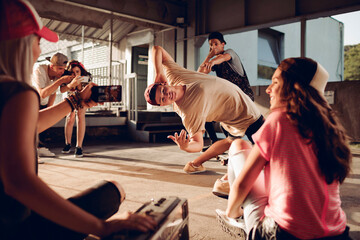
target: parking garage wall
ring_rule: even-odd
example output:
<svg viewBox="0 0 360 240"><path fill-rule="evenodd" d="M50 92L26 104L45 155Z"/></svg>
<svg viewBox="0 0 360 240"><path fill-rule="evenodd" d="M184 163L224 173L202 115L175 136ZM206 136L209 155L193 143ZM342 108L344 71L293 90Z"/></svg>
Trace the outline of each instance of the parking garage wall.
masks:
<svg viewBox="0 0 360 240"><path fill-rule="evenodd" d="M358 93L360 88L360 80L356 81L329 82L326 87L325 91L325 95L330 105L336 113L344 127L352 142L360 142L360 109L358 105L360 101L360 94ZM255 86L257 87L252 87L255 93L255 102L264 116L266 117L269 113L269 97L265 91L268 86Z"/></svg>

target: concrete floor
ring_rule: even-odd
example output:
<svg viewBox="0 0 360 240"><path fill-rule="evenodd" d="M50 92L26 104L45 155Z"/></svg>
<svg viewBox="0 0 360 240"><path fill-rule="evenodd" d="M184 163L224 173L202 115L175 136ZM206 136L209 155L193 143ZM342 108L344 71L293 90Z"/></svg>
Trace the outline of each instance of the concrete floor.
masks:
<svg viewBox="0 0 360 240"><path fill-rule="evenodd" d="M227 169L214 159L204 164L208 171L202 174L188 175L182 171L184 165L199 155L199 153L190 154L182 151L173 143L155 143L111 142L87 143L84 148L84 158L76 158L72 155L61 154L61 148L55 147L50 149L57 154L55 158L41 158L45 163L39 165L39 176L61 195L65 197L70 197L103 179L118 181L123 185L127 193L126 201L121 205L119 212L134 211L152 198L156 199L166 196L177 196L188 199L189 207L189 218L190 240L211 239L232 239L229 235L223 232L215 217L215 209L219 208L225 210L227 201L213 195L211 190L216 179L221 177ZM347 215L351 233L352 239L360 239L360 155L356 155L353 160L353 172L341 187L343 207Z"/></svg>

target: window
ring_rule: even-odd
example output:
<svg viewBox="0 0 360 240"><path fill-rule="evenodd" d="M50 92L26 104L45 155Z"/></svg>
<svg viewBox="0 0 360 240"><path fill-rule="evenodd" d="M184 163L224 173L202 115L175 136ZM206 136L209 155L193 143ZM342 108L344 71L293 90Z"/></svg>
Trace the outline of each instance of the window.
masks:
<svg viewBox="0 0 360 240"><path fill-rule="evenodd" d="M271 78L278 65L283 58L283 44L284 34L280 32L276 31L272 29L262 29L258 31L258 80L271 80Z"/></svg>

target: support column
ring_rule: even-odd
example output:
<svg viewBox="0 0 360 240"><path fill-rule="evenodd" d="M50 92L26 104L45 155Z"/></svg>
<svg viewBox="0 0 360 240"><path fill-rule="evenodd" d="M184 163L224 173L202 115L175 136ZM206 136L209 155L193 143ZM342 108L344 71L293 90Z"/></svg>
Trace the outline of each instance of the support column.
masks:
<svg viewBox="0 0 360 240"><path fill-rule="evenodd" d="M109 63L108 78L109 76L108 84L111 85L112 83L112 48L113 38L112 40L113 32L113 17L111 16L110 20L110 24L109 41Z"/></svg>
<svg viewBox="0 0 360 240"><path fill-rule="evenodd" d="M81 60L82 64L84 64L84 35L85 37L84 32L84 25L82 25L82 44L81 55L82 53Z"/></svg>
<svg viewBox="0 0 360 240"><path fill-rule="evenodd" d="M302 57L306 57L306 19L301 19L301 41L300 52L301 50L300 55Z"/></svg>

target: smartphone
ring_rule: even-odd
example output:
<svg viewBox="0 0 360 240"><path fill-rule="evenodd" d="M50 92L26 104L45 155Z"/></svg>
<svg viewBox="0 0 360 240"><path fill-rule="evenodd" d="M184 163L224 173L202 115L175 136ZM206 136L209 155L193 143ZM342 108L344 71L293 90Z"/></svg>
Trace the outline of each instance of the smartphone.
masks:
<svg viewBox="0 0 360 240"><path fill-rule="evenodd" d="M88 83L90 78L89 76L81 76L81 83Z"/></svg>
<svg viewBox="0 0 360 240"><path fill-rule="evenodd" d="M120 102L122 97L122 86L120 85L110 85L108 86L93 86L91 90L92 90L92 93L90 99L96 102Z"/></svg>

